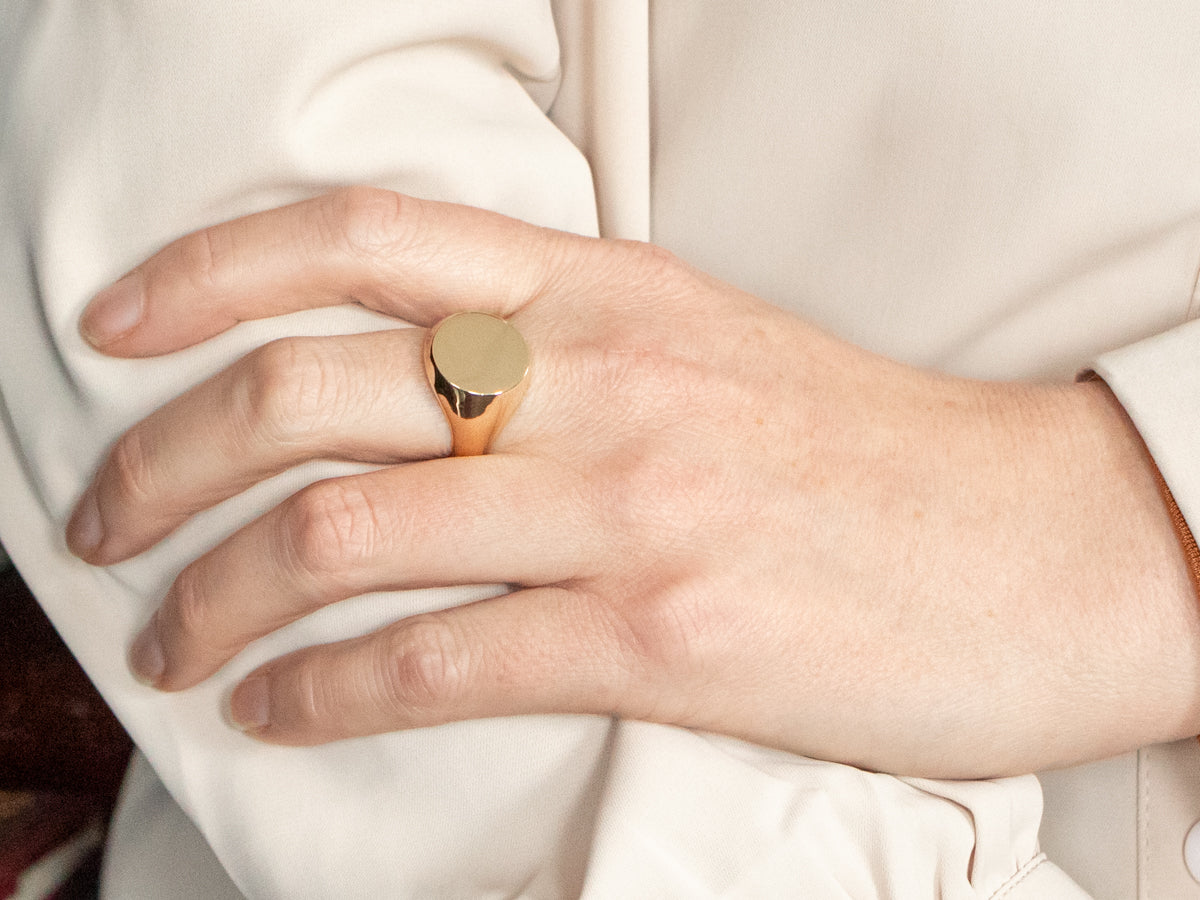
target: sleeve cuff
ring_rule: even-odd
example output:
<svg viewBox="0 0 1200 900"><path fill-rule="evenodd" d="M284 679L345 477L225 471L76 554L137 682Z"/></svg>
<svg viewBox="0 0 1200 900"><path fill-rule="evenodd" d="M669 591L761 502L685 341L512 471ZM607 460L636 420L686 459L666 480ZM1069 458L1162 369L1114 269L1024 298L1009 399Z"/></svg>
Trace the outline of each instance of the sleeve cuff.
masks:
<svg viewBox="0 0 1200 900"><path fill-rule="evenodd" d="M1156 473L1161 495L1175 526L1194 584L1200 594L1200 552L1189 524L1200 525L1200 324L1198 320L1105 354L1096 360L1092 369L1108 386L1132 420L1158 469Z"/></svg>

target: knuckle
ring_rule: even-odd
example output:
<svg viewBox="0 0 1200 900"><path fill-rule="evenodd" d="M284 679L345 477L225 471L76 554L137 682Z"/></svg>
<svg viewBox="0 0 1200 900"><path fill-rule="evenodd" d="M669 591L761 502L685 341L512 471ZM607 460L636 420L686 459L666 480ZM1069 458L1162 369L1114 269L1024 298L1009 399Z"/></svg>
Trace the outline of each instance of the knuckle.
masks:
<svg viewBox="0 0 1200 900"><path fill-rule="evenodd" d="M353 255L370 258L378 257L393 246L405 230L405 225L415 205L398 193L386 189L364 186L355 186L341 189L327 195L327 203L323 210L327 236L333 242L342 246Z"/></svg>
<svg viewBox="0 0 1200 900"><path fill-rule="evenodd" d="M669 676L680 676L694 672L702 656L701 648L712 630L709 607L691 587L684 583L672 583L645 594L642 600L626 609L620 626L615 636L625 655L638 671Z"/></svg>
<svg viewBox="0 0 1200 900"><path fill-rule="evenodd" d="M322 352L320 341L307 338L285 338L264 345L243 358L234 393L235 422L239 423L246 439L256 443L265 441L278 444L310 444L330 426L344 403L343 393L348 380L339 359Z"/></svg>
<svg viewBox="0 0 1200 900"><path fill-rule="evenodd" d="M181 239L177 245L182 270L186 275L188 283L200 293L215 293L220 291L224 280L225 262L232 254L232 229L226 224L200 229Z"/></svg>
<svg viewBox="0 0 1200 900"><path fill-rule="evenodd" d="M676 254L659 244L642 241L624 239L617 242L634 254L642 268L647 271L673 274L677 271L685 268Z"/></svg>
<svg viewBox="0 0 1200 900"><path fill-rule="evenodd" d="M354 571L372 558L381 532L375 506L370 496L351 478L340 478L315 483L294 496L284 517L287 557L298 571L323 581L341 581L350 579Z"/></svg>
<svg viewBox="0 0 1200 900"><path fill-rule="evenodd" d="M288 698L286 722L289 727L299 729L317 726L325 726L338 722L345 712L345 704L333 686L329 674L319 666L313 654L301 654L291 664L286 681Z"/></svg>
<svg viewBox="0 0 1200 900"><path fill-rule="evenodd" d="M624 261L622 268L626 271L627 277L643 289L654 289L655 293L682 294L694 291L697 286L695 272L673 252L657 244L630 240L616 240L611 242L613 251Z"/></svg>
<svg viewBox="0 0 1200 900"><path fill-rule="evenodd" d="M171 619L178 630L178 636L186 646L212 647L213 633L213 609L206 592L202 589L202 579L197 567L193 565L184 569L176 579L171 592Z"/></svg>
<svg viewBox="0 0 1200 900"><path fill-rule="evenodd" d="M657 546L673 554L685 549L686 543L696 531L694 496L698 463L691 469L667 448L650 441L647 446L625 446L604 463L590 487L589 508L595 511L605 533L620 535L629 547Z"/></svg>
<svg viewBox="0 0 1200 900"><path fill-rule="evenodd" d="M152 500L157 494L158 482L154 462L155 456L147 445L146 437L140 428L134 428L122 435L114 446L110 456L110 469L113 474L118 495L123 502L144 503Z"/></svg>
<svg viewBox="0 0 1200 900"><path fill-rule="evenodd" d="M442 618L430 616L414 620L391 632L385 644L382 660L380 682L383 686L384 702L398 714L438 710L454 704L462 695L468 680L469 657L464 644L454 628Z"/></svg>

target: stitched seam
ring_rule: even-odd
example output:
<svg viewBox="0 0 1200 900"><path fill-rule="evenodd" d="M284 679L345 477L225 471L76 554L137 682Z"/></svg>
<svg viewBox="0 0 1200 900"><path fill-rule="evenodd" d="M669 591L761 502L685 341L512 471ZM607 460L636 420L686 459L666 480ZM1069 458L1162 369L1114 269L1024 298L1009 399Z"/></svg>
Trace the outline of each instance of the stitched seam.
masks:
<svg viewBox="0 0 1200 900"><path fill-rule="evenodd" d="M991 895L990 900L1001 900L1004 896L1009 896L1035 871L1043 864L1048 861L1045 853L1040 853L1022 867L1006 882Z"/></svg>

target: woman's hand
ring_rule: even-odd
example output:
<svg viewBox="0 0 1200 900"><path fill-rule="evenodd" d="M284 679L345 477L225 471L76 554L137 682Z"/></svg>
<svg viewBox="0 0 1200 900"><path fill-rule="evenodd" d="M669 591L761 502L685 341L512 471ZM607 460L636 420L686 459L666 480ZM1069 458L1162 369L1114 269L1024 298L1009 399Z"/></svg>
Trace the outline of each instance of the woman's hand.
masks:
<svg viewBox="0 0 1200 900"><path fill-rule="evenodd" d="M299 745L468 718L542 712L613 714L717 731L804 754L916 775L975 776L1034 770L1195 731L1200 721L1200 622L1182 558L1141 441L1101 383L1043 386L976 383L920 372L853 348L646 245L601 241L548 231L477 210L357 188L212 227L174 242L96 298L81 322L85 336L106 354L159 355L208 338L242 320L352 300L420 327L346 337L292 338L268 344L134 426L113 448L67 529L73 551L101 566L145 551L193 514L280 470L319 456L385 464L371 473L313 483L238 532L182 571L130 655L141 678L165 690L184 690L212 674L251 641L324 605L373 590L505 581L516 588L502 597L404 620L362 639L307 649L269 663L242 682L231 700L232 717L260 740ZM508 317L530 344L534 369L527 399L485 457L448 459L449 433L421 371L424 328L464 308Z"/></svg>

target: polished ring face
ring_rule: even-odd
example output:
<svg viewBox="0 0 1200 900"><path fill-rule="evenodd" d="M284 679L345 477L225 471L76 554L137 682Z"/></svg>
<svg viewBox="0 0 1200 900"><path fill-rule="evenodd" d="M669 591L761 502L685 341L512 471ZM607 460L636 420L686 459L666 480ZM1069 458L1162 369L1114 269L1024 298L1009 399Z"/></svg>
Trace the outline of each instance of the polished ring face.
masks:
<svg viewBox="0 0 1200 900"><path fill-rule="evenodd" d="M451 427L453 456L465 456L485 453L496 435L508 420L524 395L530 367L528 348L519 332L502 318L481 311L453 314L432 327L427 337L423 356L426 374Z"/></svg>

